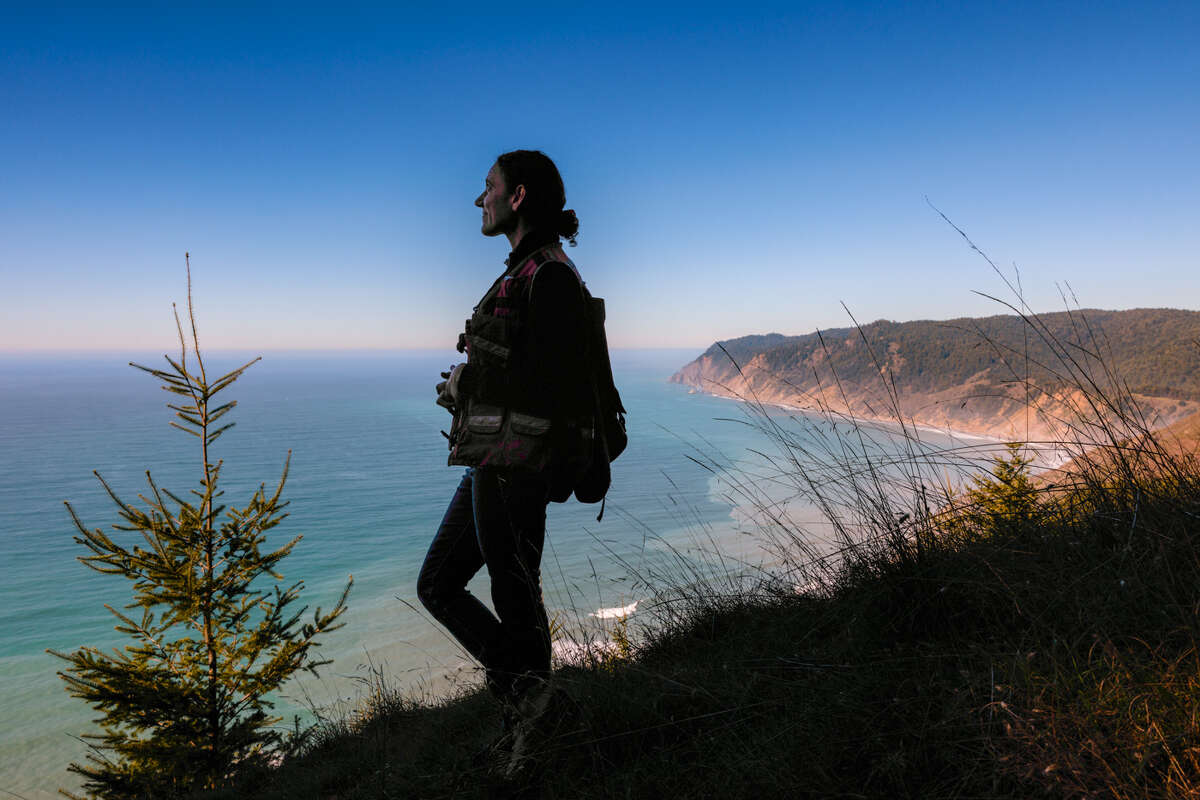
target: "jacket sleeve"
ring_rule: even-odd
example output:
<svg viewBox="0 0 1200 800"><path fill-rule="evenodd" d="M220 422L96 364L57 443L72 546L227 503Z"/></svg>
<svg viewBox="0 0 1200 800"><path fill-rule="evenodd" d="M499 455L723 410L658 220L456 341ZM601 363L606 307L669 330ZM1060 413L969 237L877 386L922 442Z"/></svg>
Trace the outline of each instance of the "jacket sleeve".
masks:
<svg viewBox="0 0 1200 800"><path fill-rule="evenodd" d="M587 352L588 347L587 324L584 296L578 277L570 267L560 262L549 262L538 270L531 289L528 335L529 373L534 383L529 401L532 412L559 418L580 418L590 414L592 405Z"/></svg>

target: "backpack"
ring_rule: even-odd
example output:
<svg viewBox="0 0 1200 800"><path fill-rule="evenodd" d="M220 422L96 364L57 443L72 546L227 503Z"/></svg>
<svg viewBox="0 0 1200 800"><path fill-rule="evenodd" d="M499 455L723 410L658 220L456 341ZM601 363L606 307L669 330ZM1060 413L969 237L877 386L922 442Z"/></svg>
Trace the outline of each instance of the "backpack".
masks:
<svg viewBox="0 0 1200 800"><path fill-rule="evenodd" d="M624 408L613 378L605 330L605 308L603 298L594 298L583 284L583 290L588 316L588 356L591 363L590 377L594 402L592 438L590 459L577 478L574 490L576 499L584 503L602 503L597 522L603 518L605 497L611 483L611 464L625 449L628 442Z"/></svg>

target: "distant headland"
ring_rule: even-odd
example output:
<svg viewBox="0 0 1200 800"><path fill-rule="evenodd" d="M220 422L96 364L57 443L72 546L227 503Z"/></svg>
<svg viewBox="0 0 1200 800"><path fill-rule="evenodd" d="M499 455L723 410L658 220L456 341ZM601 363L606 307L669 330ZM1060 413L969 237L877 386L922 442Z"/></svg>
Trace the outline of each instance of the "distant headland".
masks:
<svg viewBox="0 0 1200 800"><path fill-rule="evenodd" d="M1100 388L1123 384L1152 429L1178 425L1200 412L1200 312L1174 309L1138 309L1119 311L1085 309L1036 315L1033 319L1014 315L898 323L882 319L856 328L840 328L791 337L780 334L752 335L715 343L669 379L712 394L803 408L822 408L863 418L895 419L898 415L924 425L1011 440L1034 441L1051 438L1077 417L1085 400L1077 388L1081 379Z"/></svg>

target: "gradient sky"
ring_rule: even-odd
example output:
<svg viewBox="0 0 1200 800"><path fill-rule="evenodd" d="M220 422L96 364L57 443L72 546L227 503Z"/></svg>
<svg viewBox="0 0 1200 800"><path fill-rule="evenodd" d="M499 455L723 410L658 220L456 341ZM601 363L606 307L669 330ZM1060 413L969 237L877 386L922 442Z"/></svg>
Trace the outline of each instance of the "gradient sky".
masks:
<svg viewBox="0 0 1200 800"><path fill-rule="evenodd" d="M1005 270L1016 268L1035 310L1059 310L1068 284L1084 307L1200 307L1200 3L1095 2L837 3L635 5L559 3L366 5L238 4L4 5L0 15L0 350L173 349L170 302L185 298L184 252L190 250L202 343L214 349L451 347L470 308L502 268L507 241L481 237L474 199L496 154L517 147L541 148L557 161L582 227L574 257L594 293L608 298L610 342L618 346L694 346L753 332L801 333L848 324L843 301L859 320L945 318L1005 311L971 291L1004 292L1001 281L927 203L938 206Z"/></svg>

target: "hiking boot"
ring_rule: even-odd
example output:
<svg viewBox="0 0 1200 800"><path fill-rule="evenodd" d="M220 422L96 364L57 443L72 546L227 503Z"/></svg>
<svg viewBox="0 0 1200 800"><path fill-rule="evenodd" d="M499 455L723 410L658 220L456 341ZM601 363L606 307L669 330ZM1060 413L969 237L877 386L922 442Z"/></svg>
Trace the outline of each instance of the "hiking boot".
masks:
<svg viewBox="0 0 1200 800"><path fill-rule="evenodd" d="M576 704L565 691L545 680L539 680L515 697L514 707L519 716L512 739L509 758L504 774L506 780L513 781L525 778L534 771L540 759L540 753L547 743L570 732L576 717Z"/></svg>
<svg viewBox="0 0 1200 800"><path fill-rule="evenodd" d="M474 766L498 777L502 777L507 768L510 759L518 721L517 713L515 707L507 703L501 705L501 731L497 737L473 756L472 761Z"/></svg>

